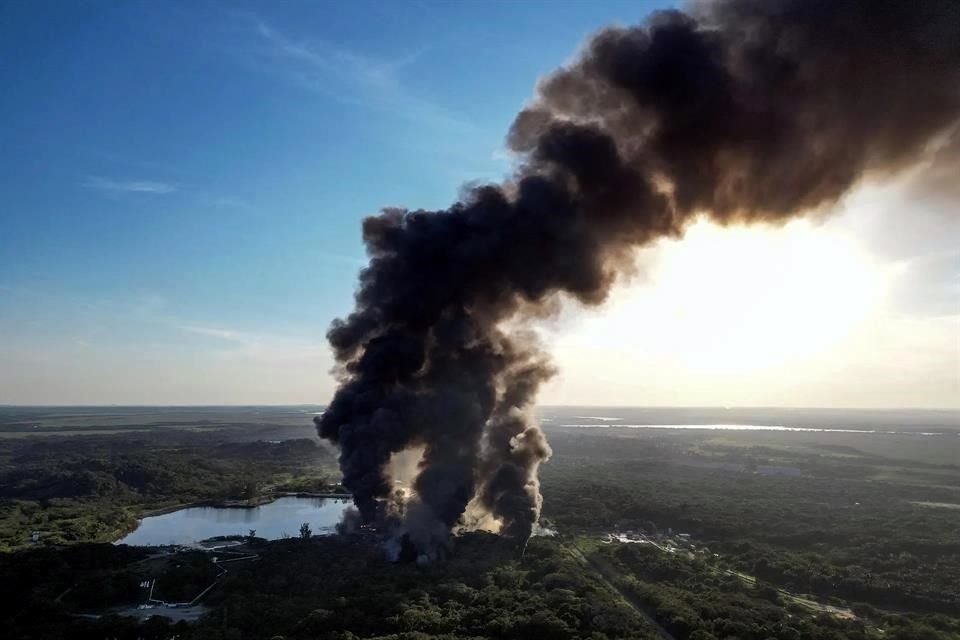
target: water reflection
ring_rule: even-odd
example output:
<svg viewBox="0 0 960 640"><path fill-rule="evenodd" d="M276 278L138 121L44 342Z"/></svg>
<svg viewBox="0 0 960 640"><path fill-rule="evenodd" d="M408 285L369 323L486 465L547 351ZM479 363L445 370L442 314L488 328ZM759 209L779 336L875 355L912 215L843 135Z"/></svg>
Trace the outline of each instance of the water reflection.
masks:
<svg viewBox="0 0 960 640"><path fill-rule="evenodd" d="M347 500L298 497L284 497L263 506L248 509L236 508L194 507L143 519L138 528L117 542L117 544L142 545L188 544L212 537L230 535L247 535L252 528L258 537L273 539L298 536L300 527L306 521L315 535L331 535L343 511L351 503Z"/></svg>

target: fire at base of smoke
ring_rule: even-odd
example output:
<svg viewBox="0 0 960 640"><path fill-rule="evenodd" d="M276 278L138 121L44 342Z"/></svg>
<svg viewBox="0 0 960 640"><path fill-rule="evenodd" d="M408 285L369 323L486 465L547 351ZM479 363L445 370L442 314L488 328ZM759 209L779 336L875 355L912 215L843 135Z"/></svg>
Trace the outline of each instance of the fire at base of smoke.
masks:
<svg viewBox="0 0 960 640"><path fill-rule="evenodd" d="M700 214L721 223L782 222L830 204L867 176L892 172L912 165L959 120L960 106L960 6L953 0L719 0L682 11L660 11L640 26L608 28L590 39L577 60L539 82L536 98L515 118L507 142L523 161L506 184L475 187L445 211L386 210L363 221L363 235L371 262L361 273L355 310L328 331L342 381L326 412L316 420L319 434L339 446L344 485L353 492L359 522L392 527L426 560L443 557L450 530L482 522L498 521L502 533L525 541L538 521L541 504L537 469L551 452L530 412L539 387L554 371L530 334L515 330L566 294L589 306L602 302L635 249L663 237L679 235ZM394 456L413 448L423 452L400 494L392 479Z"/></svg>

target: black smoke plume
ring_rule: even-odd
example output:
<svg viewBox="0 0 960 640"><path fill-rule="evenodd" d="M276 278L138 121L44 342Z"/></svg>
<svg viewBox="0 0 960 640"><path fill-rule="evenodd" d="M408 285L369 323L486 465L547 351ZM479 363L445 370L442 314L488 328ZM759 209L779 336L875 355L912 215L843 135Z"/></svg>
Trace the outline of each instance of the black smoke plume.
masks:
<svg viewBox="0 0 960 640"><path fill-rule="evenodd" d="M320 435L338 445L344 480L365 523L393 522L427 559L441 553L450 529L483 515L497 519L505 533L526 539L541 510L537 468L551 454L543 434L529 416L538 388L553 370L530 336L516 329L563 293L589 306L601 303L637 248L665 236L680 236L693 218L703 214L720 223L780 222L828 206L862 179L894 172L914 163L957 122L960 111L960 3L955 0L726 0L651 15L642 26L608 28L593 36L575 62L540 81L535 98L514 121L507 141L522 163L506 184L472 187L461 201L442 211L388 209L362 223L370 264L361 271L354 313L333 323L328 336L339 365L340 385L326 412L316 420ZM412 448L423 448L417 477L407 492L395 486L388 469L393 454Z"/></svg>

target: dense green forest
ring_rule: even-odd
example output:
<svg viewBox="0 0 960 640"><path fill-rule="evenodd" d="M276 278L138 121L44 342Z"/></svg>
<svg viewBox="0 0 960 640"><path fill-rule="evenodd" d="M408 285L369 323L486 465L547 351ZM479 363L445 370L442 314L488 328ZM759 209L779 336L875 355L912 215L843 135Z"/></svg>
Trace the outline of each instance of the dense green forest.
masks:
<svg viewBox="0 0 960 640"><path fill-rule="evenodd" d="M545 512L566 531L603 532L614 528L685 532L721 556L730 568L753 575L787 589L827 598L921 612L955 613L960 610L960 509L929 506L957 504L960 493L960 467L874 455L857 455L852 449L811 451L785 446L787 436L780 436L779 447L740 446L745 441L705 443L701 435L614 432L602 434L558 433L552 441L563 457L544 469Z"/></svg>
<svg viewBox="0 0 960 640"><path fill-rule="evenodd" d="M345 640L359 638L410 640L488 638L554 638L562 640L620 638L694 640L724 639L854 640L945 640L960 637L960 621L956 616L887 611L855 604L852 611L825 607L778 591L771 583L747 581L712 564L680 553L666 554L647 544L609 544L564 536L532 539L522 557L515 541L475 532L458 538L448 561L429 566L387 563L376 541L348 536L247 542L243 552L256 555L256 560L237 564L205 601L205 614L192 624L154 617L146 622L111 614L142 599L141 581L153 578L173 597L188 599L214 577L201 551L157 559L144 550L106 545L79 545L56 551L50 549L12 553L0 557L5 628L16 638L172 638L197 639L272 638ZM100 617L79 617L90 610L99 612Z"/></svg>
<svg viewBox="0 0 960 640"><path fill-rule="evenodd" d="M237 441L235 431L194 432L173 430L143 435L115 435L0 439L0 551L32 545L32 532L37 532L42 545L113 540L136 526L137 518L149 511L198 502L255 501L281 491L311 491L337 488L328 486L337 479L334 456L309 438L278 441Z"/></svg>
<svg viewBox="0 0 960 640"><path fill-rule="evenodd" d="M542 469L545 516L557 536L533 538L522 557L516 541L476 532L455 538L449 560L428 566L387 563L377 540L369 537L310 537L272 541L248 537L230 551L166 551L92 543L116 540L146 510L187 503L255 500L282 492L336 488L334 456L312 439L309 425L296 429L276 424L278 439L262 424L251 439L248 427L124 429L112 434L0 438L0 533L8 552L0 554L0 622L10 638L350 639L513 638L659 638L663 640L960 640L960 466L954 438L934 440L908 435L717 432L619 429L550 429L554 458ZM136 609L147 597L146 583L157 600L188 603L203 592L202 601L186 609ZM44 533L36 544L28 541L32 530ZM632 543L610 540L618 532Z"/></svg>
<svg viewBox="0 0 960 640"><path fill-rule="evenodd" d="M80 593L109 583L120 601L125 594L128 602L142 574L128 562L143 559L135 550L100 546L74 548L58 556L42 552L28 552L0 557L7 607L7 631L19 638L208 638L326 638L344 640L355 638L589 638L593 640L620 638L653 639L655 635L632 608L556 541L534 540L521 560L516 542L480 533L459 538L449 561L429 567L385 563L380 546L368 540L336 537L255 542L250 548L260 554L257 561L238 565L208 601L212 612L192 626L158 621L140 626L132 619L109 616L93 620L71 617L82 602ZM49 598L75 580L81 583L58 603ZM42 589L45 599L39 600L36 589ZM180 580L194 579L182 572Z"/></svg>
<svg viewBox="0 0 960 640"><path fill-rule="evenodd" d="M764 640L768 638L782 638L786 640L847 638L856 639L881 637L896 640L954 637L960 634L960 620L956 616L885 613L868 605L856 604L852 611L821 605L779 590L771 583L761 580L753 580L682 553L663 553L651 545L627 544L597 547L595 561L619 576L617 582L621 589L653 614L656 619L673 637L694 640L708 640L712 638L737 638L743 640Z"/></svg>

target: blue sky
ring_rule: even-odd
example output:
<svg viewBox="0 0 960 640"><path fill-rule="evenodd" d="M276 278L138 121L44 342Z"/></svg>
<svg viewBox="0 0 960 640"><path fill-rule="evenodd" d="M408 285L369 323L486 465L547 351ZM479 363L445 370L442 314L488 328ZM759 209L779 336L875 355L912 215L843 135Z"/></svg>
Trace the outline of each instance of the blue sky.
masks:
<svg viewBox="0 0 960 640"><path fill-rule="evenodd" d="M326 402L334 386L324 335L331 319L349 311L357 271L364 262L359 220L385 206L446 208L466 181L501 179L511 168L502 140L515 113L533 95L536 79L568 60L589 34L609 23L634 23L665 2L130 2L38 0L0 3L0 365L0 404L216 404ZM771 236L702 231L708 247L691 254L691 242L643 254L639 289L616 295L611 308L589 320L566 314L543 328L563 371L545 401L614 404L853 406L956 406L960 401L960 256L954 243L956 195L927 207L910 198L909 186L859 194L821 228ZM757 341L751 332L733 352L757 356L727 361L742 326L717 336L710 312L686 301L739 299L771 308L747 309L752 317L790 317L852 298L826 281L792 281L798 293L785 300L762 292L782 290L786 280L752 278L766 250L787 242L799 274L826 252L848 267L849 282L868 283L879 292L848 313L849 325L812 334L806 321ZM644 344L633 330L640 313L697 335L660 345ZM736 268L704 293L700 254ZM903 205L920 221L909 233L888 233ZM803 352L770 356L769 345L804 344Z"/></svg>
<svg viewBox="0 0 960 640"><path fill-rule="evenodd" d="M510 166L501 144L514 112L530 97L536 78L569 57L587 34L606 23L635 21L646 13L645 3L441 3L323 2L243 3L71 2L59 0L0 4L0 187L3 231L0 235L0 331L22 351L80 344L102 349L181 348L192 351L221 347L227 331L319 341L331 318L349 310L356 272L363 259L358 221L386 205L435 208L447 206L465 181L500 178Z"/></svg>

